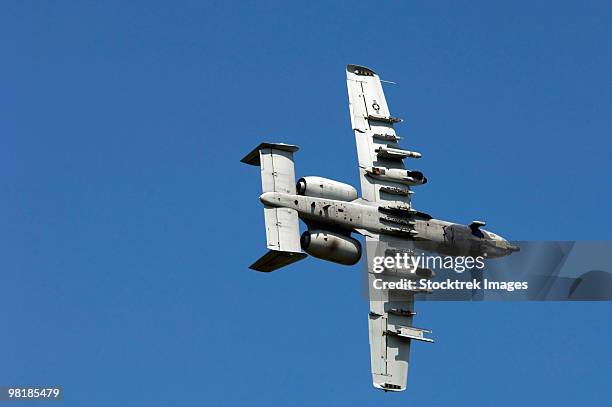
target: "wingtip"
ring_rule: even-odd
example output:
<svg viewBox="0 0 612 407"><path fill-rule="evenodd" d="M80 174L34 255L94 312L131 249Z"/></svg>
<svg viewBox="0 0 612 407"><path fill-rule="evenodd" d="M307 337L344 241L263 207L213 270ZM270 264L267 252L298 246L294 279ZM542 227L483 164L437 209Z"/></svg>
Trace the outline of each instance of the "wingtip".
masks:
<svg viewBox="0 0 612 407"><path fill-rule="evenodd" d="M364 66L353 64L348 64L346 68L347 72L348 72L361 76L372 76L376 75L376 72L369 68Z"/></svg>
<svg viewBox="0 0 612 407"><path fill-rule="evenodd" d="M407 387L388 383L383 383L373 382L373 386L378 389L382 390L385 392L402 392L406 390L406 388Z"/></svg>

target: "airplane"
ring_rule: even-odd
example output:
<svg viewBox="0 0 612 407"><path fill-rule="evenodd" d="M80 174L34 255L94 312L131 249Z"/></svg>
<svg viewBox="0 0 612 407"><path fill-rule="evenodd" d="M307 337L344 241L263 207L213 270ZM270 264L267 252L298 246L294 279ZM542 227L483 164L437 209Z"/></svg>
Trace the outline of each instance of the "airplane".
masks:
<svg viewBox="0 0 612 407"><path fill-rule="evenodd" d="M489 258L506 256L520 249L500 236L482 228L486 223L477 221L464 225L437 219L412 207L411 198L413 188L428 183L422 172L405 168L404 159L420 159L421 153L401 148L394 127L401 119L391 116L379 76L367 67L349 64L346 69L351 121L357 147L361 188L361 198L353 186L323 177L305 176L296 182L293 155L298 149L296 145L263 142L242 159L243 163L261 167L262 193L259 200L263 203L268 252L249 267L260 272L271 272L310 256L344 265L354 265L362 258L361 242L353 237L352 232L366 237L366 258L372 259L375 254L414 253L414 247L451 256L483 255ZM402 391L406 389L409 350L412 340L434 342L425 336L430 330L413 327L414 297L419 291L375 290L369 283L369 336L373 387L388 391ZM420 268L416 273L419 277L432 278L433 271ZM373 272L371 260L368 265L368 280L381 277ZM307 230L300 235L299 218L306 224ZM387 273L387 279L391 281L401 274Z"/></svg>

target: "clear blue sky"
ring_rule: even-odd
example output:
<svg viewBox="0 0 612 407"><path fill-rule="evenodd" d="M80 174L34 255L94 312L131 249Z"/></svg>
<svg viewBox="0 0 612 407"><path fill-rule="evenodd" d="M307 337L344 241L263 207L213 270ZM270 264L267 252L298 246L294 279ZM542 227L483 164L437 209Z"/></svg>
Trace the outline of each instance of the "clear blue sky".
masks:
<svg viewBox="0 0 612 407"><path fill-rule="evenodd" d="M510 239L609 239L611 223L612 9L610 2L490 2L417 4L413 2L235 2L70 2L6 1L0 13L0 321L0 385L58 384L65 387L65 406L345 404L358 405L609 405L612 368L610 303L419 303L416 325L433 328L436 344L413 346L408 392L387 395L370 387L366 302L360 296L359 267L345 268L310 259L268 276L246 269L265 249L258 170L238 163L241 157L263 139L301 145L295 164L298 175L321 175L358 185L356 154L349 120L344 69L347 62L368 65L399 85L385 88L391 111L406 120L399 128L407 145L424 154L418 164L431 181L414 195L415 206L436 216L460 222L483 218L493 230Z"/></svg>

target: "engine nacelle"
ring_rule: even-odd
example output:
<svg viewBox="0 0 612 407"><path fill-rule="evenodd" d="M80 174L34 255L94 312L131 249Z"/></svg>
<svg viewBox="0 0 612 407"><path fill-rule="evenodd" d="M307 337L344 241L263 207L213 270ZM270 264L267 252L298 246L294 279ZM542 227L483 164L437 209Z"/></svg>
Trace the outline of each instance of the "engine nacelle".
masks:
<svg viewBox="0 0 612 407"><path fill-rule="evenodd" d="M297 194L308 196L345 201L352 201L358 198L357 190L353 186L329 179L313 176L299 178L296 186Z"/></svg>
<svg viewBox="0 0 612 407"><path fill-rule="evenodd" d="M300 242L303 250L310 255L321 259L345 265L354 265L360 260L362 251L360 242L351 237L336 233L322 230L310 230L304 232L301 236Z"/></svg>

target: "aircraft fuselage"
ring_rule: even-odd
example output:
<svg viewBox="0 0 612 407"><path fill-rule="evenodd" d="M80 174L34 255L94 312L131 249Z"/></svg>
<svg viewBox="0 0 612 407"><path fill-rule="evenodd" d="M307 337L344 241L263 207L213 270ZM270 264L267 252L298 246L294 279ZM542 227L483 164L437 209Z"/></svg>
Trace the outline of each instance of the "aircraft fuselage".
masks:
<svg viewBox="0 0 612 407"><path fill-rule="evenodd" d="M305 222L327 227L332 230L355 231L362 234L366 233L391 235L412 241L421 249L454 256L467 255L477 256L482 255L492 258L507 256L518 249L501 237L483 229L479 229L475 232L467 226L442 220L426 217L421 217L413 213L409 213L407 207L390 207L360 199L350 202L277 192L266 192L259 197L266 206L290 208L297 211L299 218Z"/></svg>

